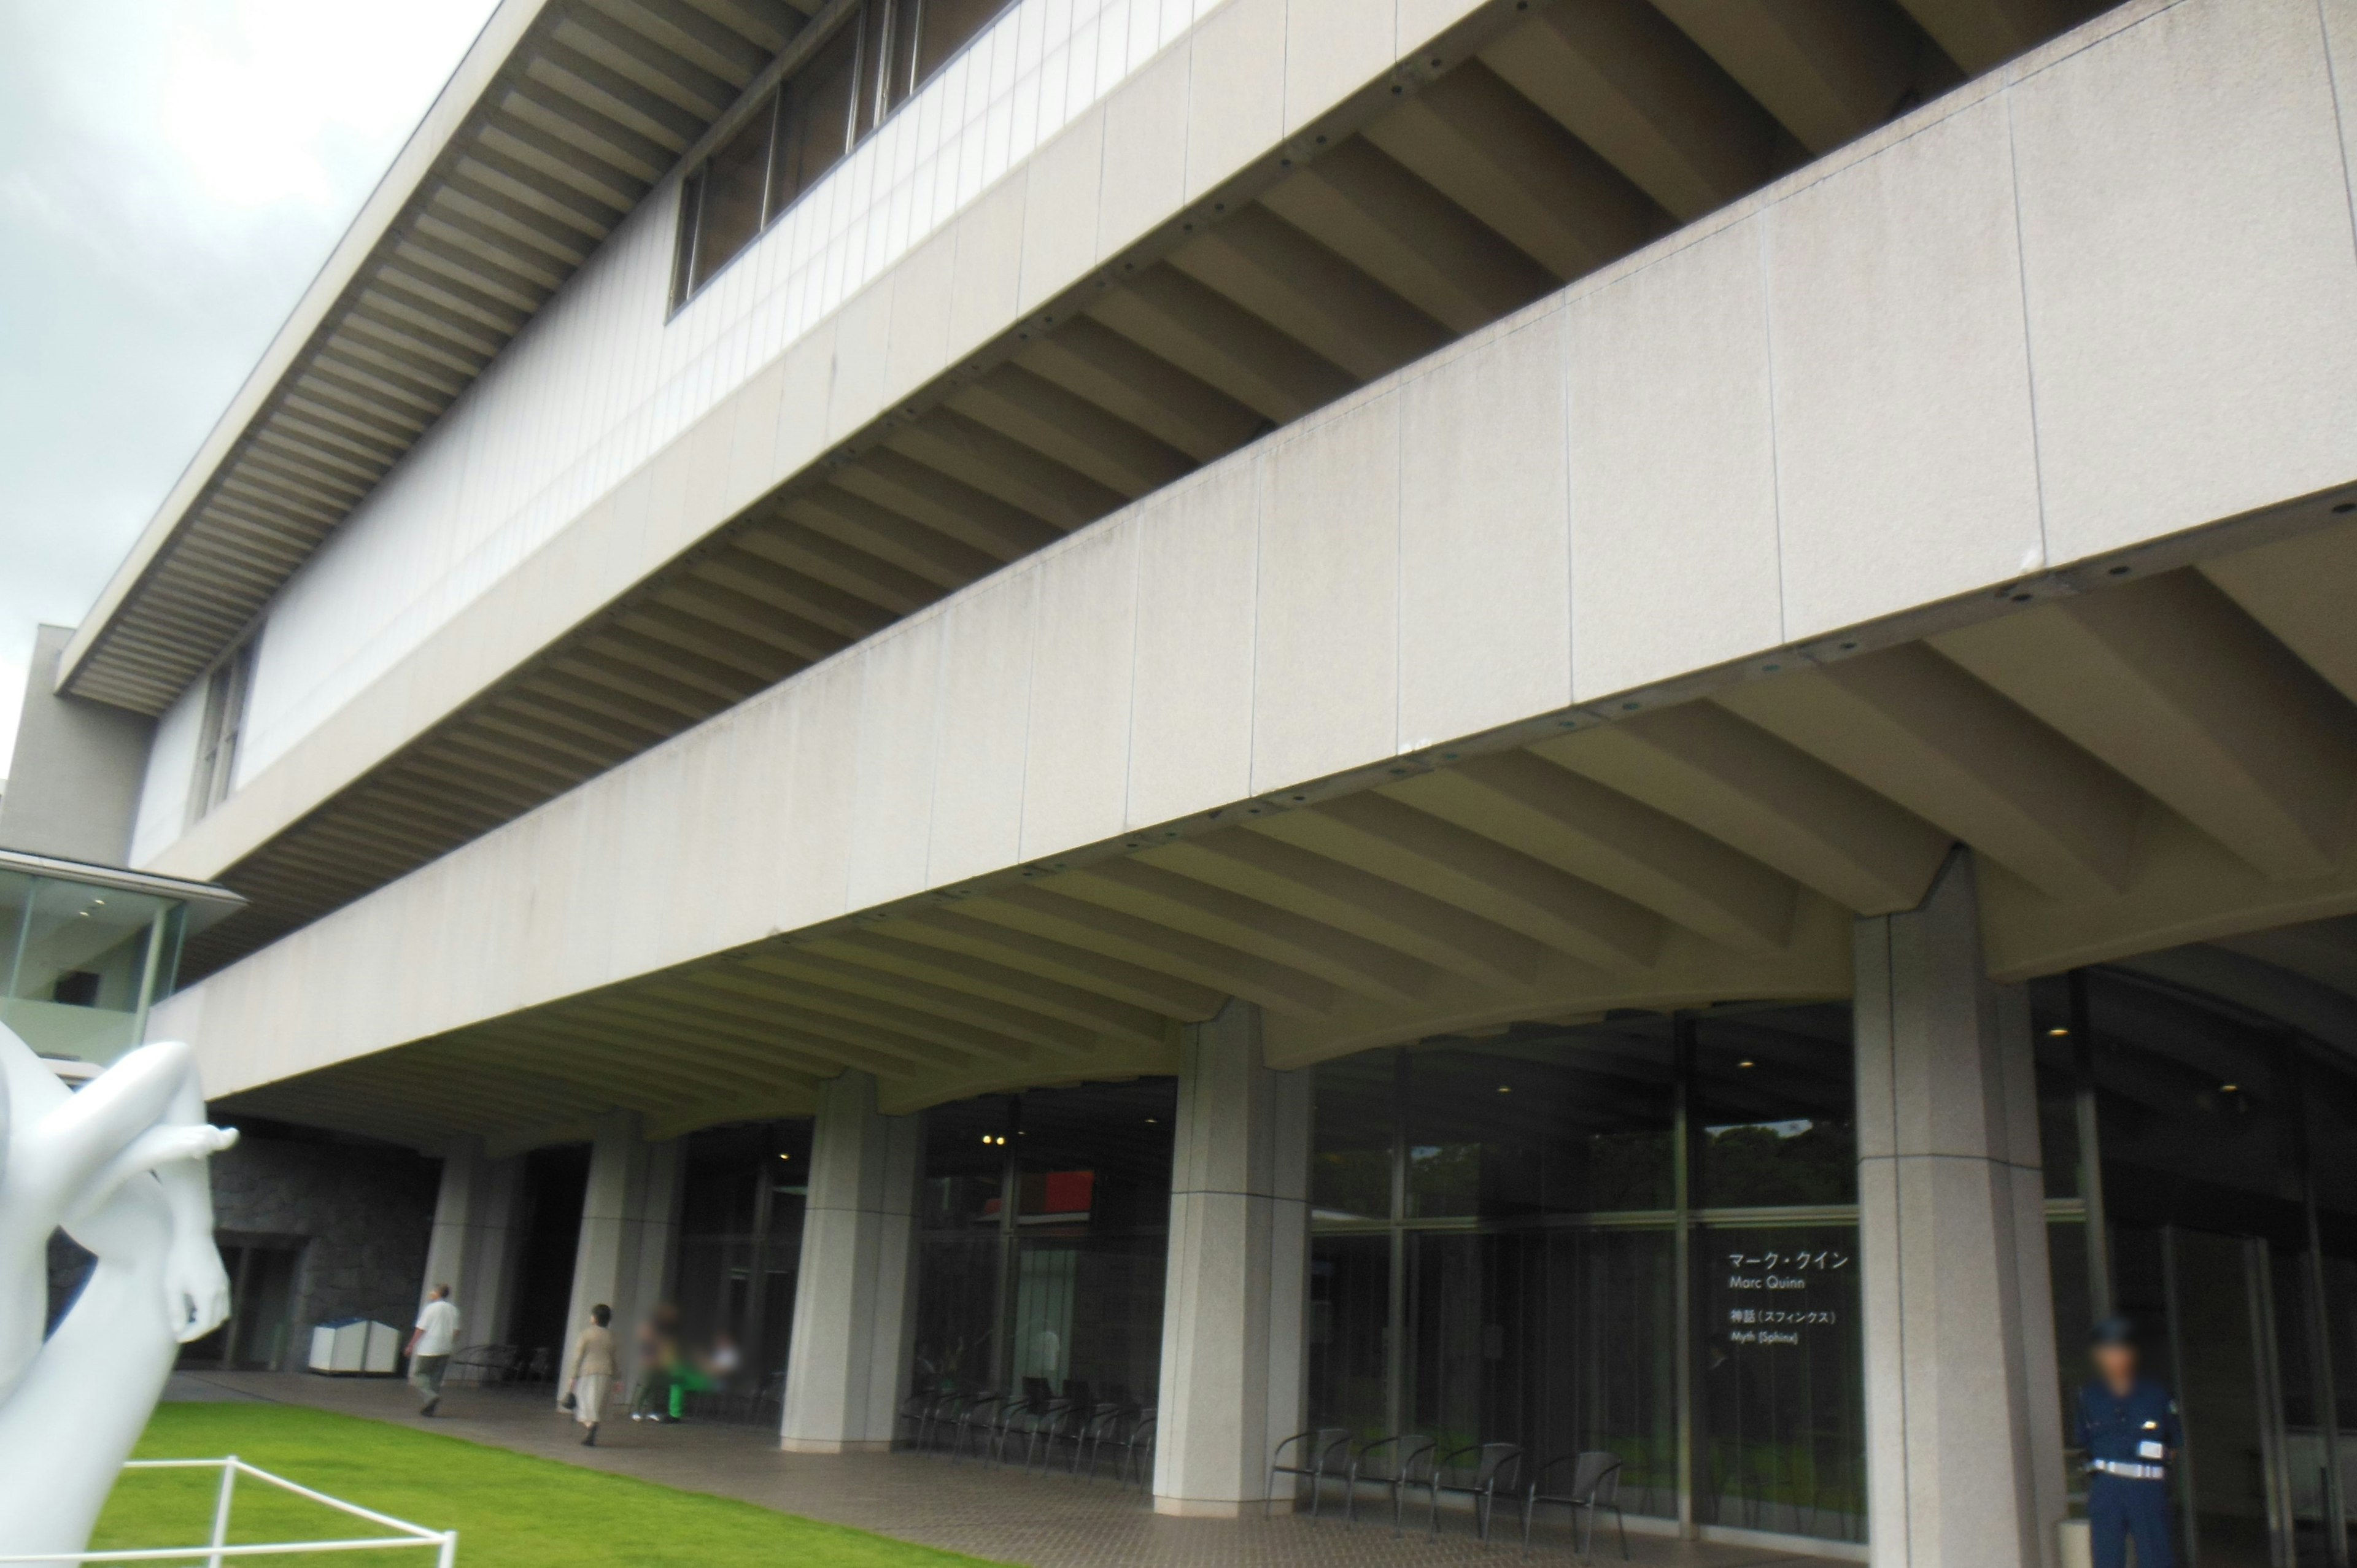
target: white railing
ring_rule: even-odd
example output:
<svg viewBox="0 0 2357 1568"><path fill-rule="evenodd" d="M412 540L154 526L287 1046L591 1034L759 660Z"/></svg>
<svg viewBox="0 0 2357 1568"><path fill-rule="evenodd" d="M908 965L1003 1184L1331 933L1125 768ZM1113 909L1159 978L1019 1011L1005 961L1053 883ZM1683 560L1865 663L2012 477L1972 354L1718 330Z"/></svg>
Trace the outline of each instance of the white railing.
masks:
<svg viewBox="0 0 2357 1568"><path fill-rule="evenodd" d="M226 1559L268 1555L404 1548L436 1549L436 1568L455 1568L458 1532L432 1530L324 1494L249 1465L231 1455L219 1459L135 1460L125 1463L124 1469L218 1469L221 1474L210 1541L205 1544L181 1547L12 1555L0 1555L0 1564L133 1563L169 1560L187 1563L201 1557L206 1568L221 1568ZM375 1538L233 1545L226 1543L237 1479L242 1475L399 1534Z"/></svg>

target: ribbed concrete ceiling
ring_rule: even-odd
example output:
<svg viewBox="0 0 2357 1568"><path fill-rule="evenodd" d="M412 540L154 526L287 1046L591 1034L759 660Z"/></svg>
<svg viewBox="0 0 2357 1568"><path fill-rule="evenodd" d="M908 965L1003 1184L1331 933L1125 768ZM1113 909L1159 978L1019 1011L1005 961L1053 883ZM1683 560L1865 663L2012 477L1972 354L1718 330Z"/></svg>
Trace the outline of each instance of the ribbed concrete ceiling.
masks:
<svg viewBox="0 0 2357 1568"><path fill-rule="evenodd" d="M617 1103L643 1112L657 1132L808 1108L815 1082L847 1067L877 1073L888 1109L908 1109L989 1089L1171 1069L1178 1029L1239 996L1265 1007L1271 1059L1286 1067L1437 1033L1717 1001L1846 996L1852 916L1913 908L1956 842L1975 852L1991 968L2015 977L2176 949L2187 943L2302 980L2310 1033L2357 1048L2357 525L2347 522L2212 561L2037 603L1973 626L1724 687L1704 697L1519 744L1411 757L1373 784L1254 801L967 888L930 896L238 1095L235 1108L421 1143L470 1132L517 1144L570 1134Z"/></svg>
<svg viewBox="0 0 2357 1568"><path fill-rule="evenodd" d="M331 263L271 355L285 364L250 409L233 408L221 456L178 490L135 558L134 577L111 588L89 647L75 651L69 692L150 714L161 712L244 630L266 601L501 350L819 8L822 0L509 0L477 48L493 47L518 12L534 13L471 103L437 103L429 128L446 113L461 113L460 124L398 204L371 205L357 265Z"/></svg>
<svg viewBox="0 0 2357 1568"><path fill-rule="evenodd" d="M1018 557L1736 198L2094 10L2088 0L1835 0L1803 7L1766 0L1562 0L1527 15L1501 8L1501 35L1426 85L1329 145L1246 177L1259 185L1108 266L1083 310L1018 324L1003 340L668 567L221 875L252 901L251 912L191 943L186 972L196 978L429 861Z"/></svg>

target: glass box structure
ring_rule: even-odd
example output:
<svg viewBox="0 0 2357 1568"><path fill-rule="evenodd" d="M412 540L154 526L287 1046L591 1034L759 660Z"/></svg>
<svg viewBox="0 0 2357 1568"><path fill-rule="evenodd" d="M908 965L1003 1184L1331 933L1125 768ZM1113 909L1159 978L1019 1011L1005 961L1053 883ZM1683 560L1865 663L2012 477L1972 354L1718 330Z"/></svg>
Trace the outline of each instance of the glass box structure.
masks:
<svg viewBox="0 0 2357 1568"><path fill-rule="evenodd" d="M173 989L180 946L190 930L202 929L242 905L243 900L225 888L11 851L0 851L0 1021L45 1058L99 1069L143 1039L148 1008Z"/></svg>

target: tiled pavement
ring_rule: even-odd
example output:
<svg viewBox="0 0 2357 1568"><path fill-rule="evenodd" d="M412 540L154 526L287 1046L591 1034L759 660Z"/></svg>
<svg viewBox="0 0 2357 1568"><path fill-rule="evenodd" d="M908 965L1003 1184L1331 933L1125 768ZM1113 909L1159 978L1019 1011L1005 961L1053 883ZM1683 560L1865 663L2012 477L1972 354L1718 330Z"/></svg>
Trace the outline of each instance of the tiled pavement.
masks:
<svg viewBox="0 0 2357 1568"><path fill-rule="evenodd" d="M609 1420L595 1450L580 1447L577 1426L552 1408L547 1391L451 1389L430 1428L458 1437L755 1504L1000 1562L1056 1568L1424 1568L1517 1562L1516 1527L1501 1514L1498 1544L1485 1551L1473 1540L1468 1517L1444 1512L1437 1543L1414 1530L1396 1541L1385 1527L1300 1517L1232 1520L1180 1520L1157 1516L1136 1490L1121 1490L1109 1478L1092 1483L909 1454L823 1456L782 1454L763 1429L717 1424L646 1425ZM210 1373L177 1375L167 1399L253 1398L416 1423L414 1394L395 1380L329 1379L305 1374ZM1777 1562L1813 1563L1764 1551L1632 1534L1629 1541L1636 1568L1738 1568ZM1566 1529L1540 1525L1531 1563L1562 1565L1575 1561ZM1606 1541L1599 1541L1598 1563L1617 1561Z"/></svg>

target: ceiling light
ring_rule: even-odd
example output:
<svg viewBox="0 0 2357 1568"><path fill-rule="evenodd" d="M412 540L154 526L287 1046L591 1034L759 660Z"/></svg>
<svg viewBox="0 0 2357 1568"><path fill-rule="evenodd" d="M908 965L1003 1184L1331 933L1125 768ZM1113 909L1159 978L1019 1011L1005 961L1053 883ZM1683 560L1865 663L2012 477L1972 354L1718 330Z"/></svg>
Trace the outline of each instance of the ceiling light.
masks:
<svg viewBox="0 0 2357 1568"><path fill-rule="evenodd" d="M1738 1068L1747 1069L1751 1069L1756 1065L1754 1061L1749 1059L1745 1059L1738 1062Z"/></svg>
<svg viewBox="0 0 2357 1568"><path fill-rule="evenodd" d="M1501 1094L1508 1093L1512 1091L1511 1086L1502 1084L1498 1087L1497 1092Z"/></svg>
<svg viewBox="0 0 2357 1568"><path fill-rule="evenodd" d="M2239 1091L2239 1085L2233 1083L2228 1083L2221 1085L2221 1092L2233 1093Z"/></svg>

